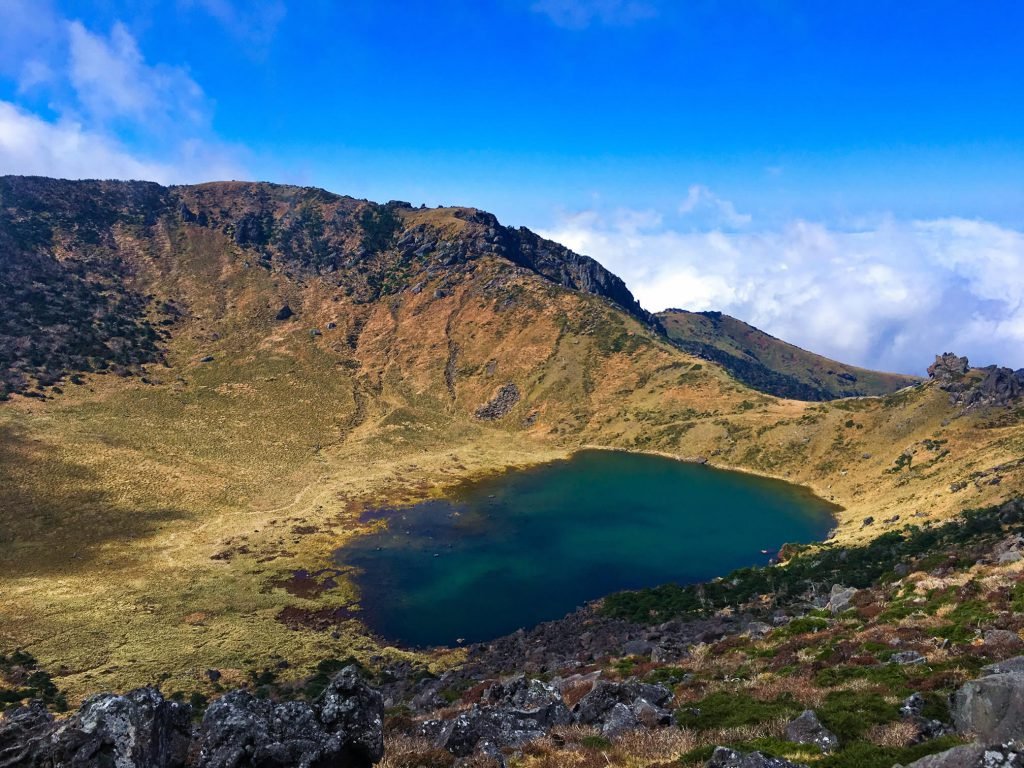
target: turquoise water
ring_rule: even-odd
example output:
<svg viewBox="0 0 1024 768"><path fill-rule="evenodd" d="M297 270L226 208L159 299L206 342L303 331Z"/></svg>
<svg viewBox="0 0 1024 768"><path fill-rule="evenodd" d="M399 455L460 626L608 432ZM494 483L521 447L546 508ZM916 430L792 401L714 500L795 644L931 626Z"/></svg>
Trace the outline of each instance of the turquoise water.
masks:
<svg viewBox="0 0 1024 768"><path fill-rule="evenodd" d="M808 542L823 538L832 526L834 507L806 490L783 482L645 455L593 450L580 452L567 460L506 473L461 486L448 498L399 509L373 511L388 520L387 530L356 539L336 554L340 564L355 567L365 623L375 632L392 641L410 646L449 645L490 639L561 616L588 601L623 589L706 580L742 566L765 563L785 542Z"/></svg>

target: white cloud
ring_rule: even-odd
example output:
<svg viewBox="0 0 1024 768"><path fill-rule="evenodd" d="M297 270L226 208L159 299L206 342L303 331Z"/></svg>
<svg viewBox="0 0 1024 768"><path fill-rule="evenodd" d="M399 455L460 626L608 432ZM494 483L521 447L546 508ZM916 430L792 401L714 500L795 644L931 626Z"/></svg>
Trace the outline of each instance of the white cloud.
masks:
<svg viewBox="0 0 1024 768"><path fill-rule="evenodd" d="M62 19L43 1L36 9L21 0L0 0L0 9L9 12L10 25L0 32L0 43L16 46L20 55L0 55L0 74L17 82L19 99L32 104L47 103L45 111L34 111L23 104L0 100L0 173L48 175L69 178L139 178L171 183L246 177L239 148L220 141L209 127L212 103L183 67L147 63L134 37L123 24L115 23L107 36L87 29L81 22Z"/></svg>
<svg viewBox="0 0 1024 768"><path fill-rule="evenodd" d="M888 218L851 230L796 219L780 229L748 232L688 231L661 226L643 230L621 223L630 219L621 210L608 215L592 211L566 217L544 235L597 259L624 278L644 306L654 311L674 306L693 310L720 310L736 316L790 342L843 361L878 368L922 373L935 353L949 350L970 356L973 363L1024 366L1024 233L988 222L951 218L922 221L899 221Z"/></svg>
<svg viewBox="0 0 1024 768"><path fill-rule="evenodd" d="M123 24L116 23L107 38L89 31L78 20L69 23L70 67L70 80L84 109L96 120L104 123L120 119L148 127L171 124L202 125L206 120L207 103L201 88L182 68L147 65L133 37Z"/></svg>
<svg viewBox="0 0 1024 768"><path fill-rule="evenodd" d="M148 163L135 157L108 137L87 130L79 123L63 120L52 123L25 111L8 102L0 101L0 172L33 175L56 176L67 178L121 178L166 181L173 177L171 169L160 164Z"/></svg>
<svg viewBox="0 0 1024 768"><path fill-rule="evenodd" d="M691 185L688 190L687 197L679 206L679 213L700 218L707 224L724 226L736 228L750 224L752 217L748 214L739 213L732 202L721 198L704 185Z"/></svg>
<svg viewBox="0 0 1024 768"><path fill-rule="evenodd" d="M89 129L72 119L60 119L51 122L5 101L0 101L0 174L42 175L64 178L110 178L151 180L166 184L242 177L245 173L231 152L202 142L184 142L171 150L173 154L160 161L149 159L131 151L109 134Z"/></svg>
<svg viewBox="0 0 1024 768"><path fill-rule="evenodd" d="M627 26L657 16L657 9L652 3L644 0L536 0L531 7L532 11L545 15L556 25L569 29L582 29L596 23L607 26Z"/></svg>

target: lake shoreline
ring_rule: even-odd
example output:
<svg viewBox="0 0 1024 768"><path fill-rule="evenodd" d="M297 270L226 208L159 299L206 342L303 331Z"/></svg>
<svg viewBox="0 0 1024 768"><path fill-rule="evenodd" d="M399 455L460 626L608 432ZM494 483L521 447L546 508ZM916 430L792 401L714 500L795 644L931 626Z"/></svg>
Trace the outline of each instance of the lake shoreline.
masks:
<svg viewBox="0 0 1024 768"><path fill-rule="evenodd" d="M585 447L561 459L464 480L449 487L448 495L416 503L366 509L367 519L381 524L372 531L355 537L333 551L333 562L352 568L363 622L369 632L403 648L447 647L499 637L518 626L536 626L613 593L671 583L697 583L719 577L738 567L770 564L785 543L819 543L834 527L837 507L802 485L714 466L665 455ZM507 606L496 618L493 603ZM463 614L478 616L471 622L462 621Z"/></svg>

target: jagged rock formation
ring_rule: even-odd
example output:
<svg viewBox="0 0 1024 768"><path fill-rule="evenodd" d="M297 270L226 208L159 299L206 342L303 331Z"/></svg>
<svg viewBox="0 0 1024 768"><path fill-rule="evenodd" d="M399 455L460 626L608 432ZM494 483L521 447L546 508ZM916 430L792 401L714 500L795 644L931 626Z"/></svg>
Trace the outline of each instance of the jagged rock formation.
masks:
<svg viewBox="0 0 1024 768"><path fill-rule="evenodd" d="M965 412L975 409L989 407L1006 407L1020 400L1024 392L1024 378L1019 371L995 365L980 369L971 369L967 358L948 353L936 355L936 360L928 369L928 374L945 391L949 392L951 404L962 406Z"/></svg>
<svg viewBox="0 0 1024 768"><path fill-rule="evenodd" d="M663 686L646 684L634 680L618 683L599 679L570 711L563 698L562 691L579 684L580 680L570 678L549 683L519 675L509 681L492 684L483 694L480 702L448 719L426 720L419 731L436 745L458 756L466 756L481 750L516 748L546 735L553 727L573 724L597 727L605 737L612 738L642 727L655 728L671 723L671 713L663 708L672 699L672 692Z"/></svg>
<svg viewBox="0 0 1024 768"><path fill-rule="evenodd" d="M143 688L124 695L100 694L87 700L76 714L64 721L57 721L38 703L10 713L0 720L0 767L22 766L112 766L116 768L184 768L191 739L190 707L164 699L154 688Z"/></svg>
<svg viewBox="0 0 1024 768"><path fill-rule="evenodd" d="M811 401L821 401L847 397L887 394L920 381L916 377L872 371L841 363L812 353L778 339L742 321L719 312L690 312L678 309L670 309L657 314L669 339L681 349L721 365L736 378L751 387L781 397Z"/></svg>
<svg viewBox="0 0 1024 768"><path fill-rule="evenodd" d="M55 720L39 703L17 709L0 718L0 766L4 768L73 766L77 768L182 768L191 764L203 768L369 768L383 757L383 706L380 694L361 680L353 666L340 671L317 701L276 703L255 698L248 691L235 691L220 698L209 707L200 726L193 733L190 705L165 700L157 689L146 687L124 695L102 694L88 699L77 713L64 721Z"/></svg>
<svg viewBox="0 0 1024 768"><path fill-rule="evenodd" d="M953 353L947 352L936 356L935 362L927 368L927 372L930 377L936 380L941 384L949 384L960 380L970 369L968 358L957 356Z"/></svg>

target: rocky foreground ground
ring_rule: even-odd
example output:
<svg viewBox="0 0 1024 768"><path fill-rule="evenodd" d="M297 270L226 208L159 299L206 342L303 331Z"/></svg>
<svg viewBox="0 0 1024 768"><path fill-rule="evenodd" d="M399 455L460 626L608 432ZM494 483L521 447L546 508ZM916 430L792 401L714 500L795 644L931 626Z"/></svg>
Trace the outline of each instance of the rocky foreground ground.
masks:
<svg viewBox="0 0 1024 768"><path fill-rule="evenodd" d="M0 768L19 766L215 767L276 766L520 766L527 768L570 766L785 768L793 766L958 768L1024 766L1024 555L1024 501L976 511L946 525L887 534L860 548L825 547L792 552L783 566L747 569L707 584L621 593L557 621L470 648L463 664L437 676L421 665L379 657L370 668L326 659L314 678L285 682L266 669L245 689L226 692L210 702L148 687L121 696L104 694L90 698L71 716L57 715L61 698L27 654L0 660L5 682L21 680L23 700L36 691L38 701L11 707L0 720Z"/></svg>

